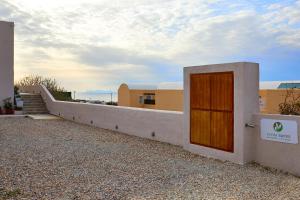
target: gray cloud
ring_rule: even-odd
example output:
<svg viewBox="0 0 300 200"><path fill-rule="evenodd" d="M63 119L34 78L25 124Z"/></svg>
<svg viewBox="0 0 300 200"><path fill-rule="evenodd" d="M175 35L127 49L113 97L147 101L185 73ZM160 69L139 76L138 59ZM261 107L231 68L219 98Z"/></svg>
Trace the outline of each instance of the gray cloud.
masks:
<svg viewBox="0 0 300 200"><path fill-rule="evenodd" d="M181 77L182 66L203 64L227 61L231 58L247 57L262 55L275 47L300 48L299 21L300 2L287 4L280 2L267 8L268 3L264 2L258 5L254 4L261 1L243 1L231 2L223 0L214 1L204 0L192 0L188 1L174 0L163 1L159 0L123 0L113 4L110 0L92 1L71 1L65 0L48 2L49 6L38 7L19 0L0 0L0 20L15 21L16 63L16 69L27 66L25 72L40 69L43 73L64 74L62 79L66 79L65 74L71 70L79 74L76 80L85 72L92 69L91 73L86 73L85 80L94 83L102 75L101 80L107 80L110 84L115 80L145 80L149 79L167 81L172 80L176 77ZM95 75L93 81L88 78Z"/></svg>
<svg viewBox="0 0 300 200"><path fill-rule="evenodd" d="M114 64L128 64L141 65L155 67L167 67L178 66L170 60L165 58L137 53L131 51L127 49L123 49L111 47L91 46L87 46L80 49L82 50L77 50L76 53L78 56L79 61L88 64L88 65L99 66L99 67Z"/></svg>
<svg viewBox="0 0 300 200"><path fill-rule="evenodd" d="M54 32L55 28L51 19L48 15L42 12L31 12L25 11L21 8L14 5L8 1L4 0L0 0L0 4L3 6L0 9L0 19L7 21L11 21L15 22L15 30L17 37L15 42L21 42L25 45L29 45L35 47L40 47L47 48L51 47L58 48L70 48L74 47L74 45L58 40Z"/></svg>

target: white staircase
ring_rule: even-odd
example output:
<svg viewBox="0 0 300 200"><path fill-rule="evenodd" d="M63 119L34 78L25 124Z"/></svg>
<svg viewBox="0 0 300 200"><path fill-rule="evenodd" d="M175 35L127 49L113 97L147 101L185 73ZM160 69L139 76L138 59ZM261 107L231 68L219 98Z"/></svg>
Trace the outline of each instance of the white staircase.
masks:
<svg viewBox="0 0 300 200"><path fill-rule="evenodd" d="M23 101L23 113L26 114L47 114L48 112L48 111L44 102L40 94L22 93L20 95Z"/></svg>

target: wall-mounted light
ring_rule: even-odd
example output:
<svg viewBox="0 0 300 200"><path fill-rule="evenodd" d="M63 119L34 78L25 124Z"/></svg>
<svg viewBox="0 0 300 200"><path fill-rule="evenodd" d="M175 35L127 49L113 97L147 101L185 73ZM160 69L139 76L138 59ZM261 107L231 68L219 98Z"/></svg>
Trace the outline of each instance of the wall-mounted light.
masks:
<svg viewBox="0 0 300 200"><path fill-rule="evenodd" d="M154 130L151 134L152 137L155 137L155 133Z"/></svg>

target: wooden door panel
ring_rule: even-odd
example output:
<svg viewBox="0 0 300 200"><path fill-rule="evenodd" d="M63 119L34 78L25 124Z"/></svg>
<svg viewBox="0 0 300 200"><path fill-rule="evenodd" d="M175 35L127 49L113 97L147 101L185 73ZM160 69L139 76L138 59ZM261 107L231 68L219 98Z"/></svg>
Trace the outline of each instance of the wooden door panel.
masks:
<svg viewBox="0 0 300 200"><path fill-rule="evenodd" d="M191 80L190 85L190 143L197 144L222 150L230 152L233 152L234 148L234 127L233 123L234 113L234 76L233 72L220 73L194 74L190 76Z"/></svg>
<svg viewBox="0 0 300 200"><path fill-rule="evenodd" d="M228 151L233 152L233 113L229 112L211 112L211 145L216 148Z"/></svg>
<svg viewBox="0 0 300 200"><path fill-rule="evenodd" d="M210 126L210 113L209 111L193 110L191 112L191 142L197 144L205 145L206 146L210 146L210 142L211 138L210 133L211 135Z"/></svg>
<svg viewBox="0 0 300 200"><path fill-rule="evenodd" d="M191 74L190 95L191 101L190 101L192 109L193 108L206 109L210 109L210 76L207 74L193 74L192 76Z"/></svg>
<svg viewBox="0 0 300 200"><path fill-rule="evenodd" d="M225 111L232 111L233 109L233 74L234 73L230 72L229 73L225 73L213 74L211 76L211 108L212 110Z"/></svg>

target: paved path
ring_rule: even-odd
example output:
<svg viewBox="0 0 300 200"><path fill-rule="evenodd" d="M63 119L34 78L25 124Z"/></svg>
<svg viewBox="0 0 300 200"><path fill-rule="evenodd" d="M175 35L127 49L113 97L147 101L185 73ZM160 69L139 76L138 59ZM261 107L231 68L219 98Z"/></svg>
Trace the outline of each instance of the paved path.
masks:
<svg viewBox="0 0 300 200"><path fill-rule="evenodd" d="M227 162L222 162L197 156L187 152L179 147L158 142L147 140L93 127L62 120L35 120L24 118L0 118L0 199L6 199L10 197L17 199L300 199L300 179L290 175L268 170L254 164L241 166Z"/></svg>

